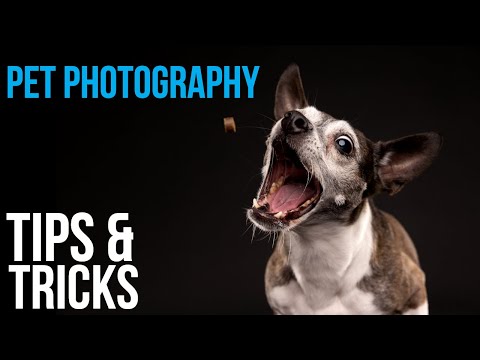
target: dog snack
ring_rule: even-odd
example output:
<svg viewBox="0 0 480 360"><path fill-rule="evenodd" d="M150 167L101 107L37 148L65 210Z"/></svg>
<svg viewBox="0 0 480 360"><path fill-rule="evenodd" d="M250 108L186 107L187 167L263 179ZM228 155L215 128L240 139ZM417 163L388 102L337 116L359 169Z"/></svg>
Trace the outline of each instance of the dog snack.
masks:
<svg viewBox="0 0 480 360"><path fill-rule="evenodd" d="M225 133L235 133L236 131L236 126L235 121L233 117L225 117L224 120Z"/></svg>

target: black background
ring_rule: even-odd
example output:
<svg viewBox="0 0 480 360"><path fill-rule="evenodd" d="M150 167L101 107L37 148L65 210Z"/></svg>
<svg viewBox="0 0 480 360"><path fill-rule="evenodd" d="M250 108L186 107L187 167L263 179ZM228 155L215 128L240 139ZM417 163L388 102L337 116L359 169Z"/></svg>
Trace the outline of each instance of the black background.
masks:
<svg viewBox="0 0 480 360"><path fill-rule="evenodd" d="M291 61L299 64L308 98L320 109L336 117L348 120L373 140L384 140L435 129L444 135L445 143L438 161L422 176L394 197L380 196L376 202L381 208L394 214L406 228L416 243L427 278L431 314L480 313L477 222L479 218L477 185L479 181L477 152L478 104L480 97L480 53L478 47L438 46L396 46L244 47L183 46L148 50L141 55L82 60L74 57L69 65L235 65L261 66L255 88L255 99L230 99L223 99L220 91L214 99L129 100L104 100L62 99L58 90L51 100L7 100L5 87L1 87L1 114L5 127L2 135L5 212L35 212L56 211L71 215L84 210L94 217L95 227L86 231L95 243L95 255L87 265L112 263L107 258L107 219L114 212L128 212L134 233L133 262L139 272L139 278L132 281L139 294L139 304L131 313L170 314L269 314L263 287L264 268L272 245L258 233L253 242L245 220L245 208L249 207L259 185L265 138L272 125L274 90L281 72ZM13 308L13 274L8 274L7 265L13 263L11 223L3 222L7 229L4 269L8 277L9 309ZM68 246L77 244L74 237L56 248L56 263L73 265ZM238 130L236 134L224 134L222 121L224 116L235 116ZM23 58L7 64L35 64L31 58ZM112 279L111 295L124 294ZM53 58L40 64L63 66ZM26 235L24 256L28 260L28 235ZM53 85L58 89L62 87L61 75ZM113 312L104 308L93 313ZM90 290L88 283L78 291Z"/></svg>

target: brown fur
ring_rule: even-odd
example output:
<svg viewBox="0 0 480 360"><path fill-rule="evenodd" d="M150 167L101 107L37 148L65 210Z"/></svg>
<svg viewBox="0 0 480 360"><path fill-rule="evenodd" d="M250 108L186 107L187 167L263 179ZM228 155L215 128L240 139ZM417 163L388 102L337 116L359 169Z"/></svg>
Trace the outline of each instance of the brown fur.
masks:
<svg viewBox="0 0 480 360"><path fill-rule="evenodd" d="M371 262L372 275L362 278L358 285L361 290L373 293L375 298L375 305L386 314L401 314L410 309L416 309L426 301L427 295L425 284L425 276L420 267L417 253L412 241L403 226L391 215L376 208L370 200L373 216L372 223L374 234L374 247ZM267 295L275 287L287 285L291 280L296 281L294 273L288 263L288 254L280 235L273 253L268 263L265 276L265 282Z"/></svg>
<svg viewBox="0 0 480 360"><path fill-rule="evenodd" d="M280 235L279 239L277 239L277 243L267 265L265 276L266 292L269 293L272 288L279 286L287 285L290 281L295 280L295 276L291 268L288 263L288 256L285 248L283 245L284 241L280 238L284 235Z"/></svg>
<svg viewBox="0 0 480 360"><path fill-rule="evenodd" d="M361 290L372 292L375 296L375 304L383 311L388 314L400 314L410 309L414 309L423 304L426 300L425 276L420 267L417 252L408 234L401 224L391 215L377 209L371 204L373 216L372 224L374 233L374 249L371 261L372 274L361 281L358 286Z"/></svg>

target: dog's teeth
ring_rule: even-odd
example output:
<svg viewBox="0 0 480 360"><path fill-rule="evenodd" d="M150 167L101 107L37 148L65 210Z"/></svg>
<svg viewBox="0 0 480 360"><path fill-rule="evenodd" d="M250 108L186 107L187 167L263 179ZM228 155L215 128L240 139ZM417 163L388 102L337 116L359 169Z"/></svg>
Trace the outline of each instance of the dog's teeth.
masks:
<svg viewBox="0 0 480 360"><path fill-rule="evenodd" d="M312 203L312 202L311 198L310 200L308 200L301 205L301 208L304 208L308 206Z"/></svg>
<svg viewBox="0 0 480 360"><path fill-rule="evenodd" d="M256 198L254 198L253 201L253 207L257 209L261 207L258 203Z"/></svg>
<svg viewBox="0 0 480 360"><path fill-rule="evenodd" d="M282 175L278 180L273 183L272 184L269 190L269 194L275 193L283 184L285 179Z"/></svg>
<svg viewBox="0 0 480 360"><path fill-rule="evenodd" d="M284 215L282 211L279 212L274 215L275 218L279 219L283 217Z"/></svg>

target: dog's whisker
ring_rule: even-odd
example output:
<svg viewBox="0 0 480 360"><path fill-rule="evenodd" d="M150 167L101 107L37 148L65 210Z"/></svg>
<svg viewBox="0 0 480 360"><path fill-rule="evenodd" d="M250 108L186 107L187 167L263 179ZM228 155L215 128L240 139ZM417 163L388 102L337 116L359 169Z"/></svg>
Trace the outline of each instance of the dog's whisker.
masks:
<svg viewBox="0 0 480 360"><path fill-rule="evenodd" d="M265 235L260 239L257 241L263 241L264 240L269 236L270 232L266 232L268 233Z"/></svg>
<svg viewBox="0 0 480 360"><path fill-rule="evenodd" d="M270 120L274 123L276 123L276 120L273 119L268 116L261 113L257 113L257 114L262 116L269 120Z"/></svg>
<svg viewBox="0 0 480 360"><path fill-rule="evenodd" d="M272 148L272 152L270 161L269 168L267 175L265 178L265 180L271 177L273 170L273 166L271 166L271 163L274 161L275 157L275 150L276 149ZM267 185L266 183L265 185Z"/></svg>
<svg viewBox="0 0 480 360"><path fill-rule="evenodd" d="M244 232L243 231L242 237L249 231L252 226L254 226L253 223L250 223L250 224Z"/></svg>
<svg viewBox="0 0 480 360"><path fill-rule="evenodd" d="M276 240L277 240L279 235L276 233L274 233L273 238L272 248L276 247L275 246Z"/></svg>
<svg viewBox="0 0 480 360"><path fill-rule="evenodd" d="M307 168L306 166L305 169L307 173L307 182L301 194L298 198L301 198L305 192L313 177L313 173L312 175Z"/></svg>
<svg viewBox="0 0 480 360"><path fill-rule="evenodd" d="M253 222L252 224L253 226L252 230L251 243L252 245L253 243L254 240L257 227L256 226Z"/></svg>
<svg viewBox="0 0 480 360"><path fill-rule="evenodd" d="M291 236L289 236L289 250L287 259L287 263L290 264L290 259L292 248L292 243Z"/></svg>
<svg viewBox="0 0 480 360"><path fill-rule="evenodd" d="M313 172L310 172L306 167L307 175L307 183L305 188L308 187L308 186L312 180L313 178Z"/></svg>
<svg viewBox="0 0 480 360"><path fill-rule="evenodd" d="M239 129L259 129L268 131L272 130L269 128L254 126L240 126L236 128Z"/></svg>
<svg viewBox="0 0 480 360"><path fill-rule="evenodd" d="M306 166L305 169L307 173L307 182L302 192L296 199L300 199L303 195L308 187L308 186L313 178L313 173L310 173L310 172Z"/></svg>
<svg viewBox="0 0 480 360"><path fill-rule="evenodd" d="M254 175L251 177L250 178L246 183L244 187L244 189L246 189L253 179L257 177L258 176L262 177L262 173L261 172Z"/></svg>
<svg viewBox="0 0 480 360"><path fill-rule="evenodd" d="M257 168L257 165L250 159L249 159L246 157L240 154L239 157L250 165L252 166L256 166L254 167Z"/></svg>

